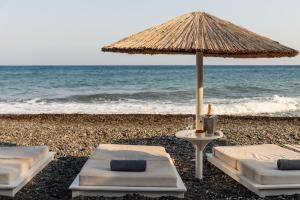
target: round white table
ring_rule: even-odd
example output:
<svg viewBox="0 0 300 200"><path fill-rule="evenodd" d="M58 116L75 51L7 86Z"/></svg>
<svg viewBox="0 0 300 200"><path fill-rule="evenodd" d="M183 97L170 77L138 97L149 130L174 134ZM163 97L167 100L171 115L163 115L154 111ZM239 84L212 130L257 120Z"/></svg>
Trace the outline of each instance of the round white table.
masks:
<svg viewBox="0 0 300 200"><path fill-rule="evenodd" d="M196 158L196 165L195 170L196 168L196 175L195 173L196 178L201 179L203 178L203 152L206 146L210 141L221 138L223 137L223 133L220 131L216 132L216 134L211 136L207 136L203 133L204 134L197 134L196 135L195 130L184 130L176 133L176 137L179 138L184 139L192 143L195 148L196 152L195 154Z"/></svg>

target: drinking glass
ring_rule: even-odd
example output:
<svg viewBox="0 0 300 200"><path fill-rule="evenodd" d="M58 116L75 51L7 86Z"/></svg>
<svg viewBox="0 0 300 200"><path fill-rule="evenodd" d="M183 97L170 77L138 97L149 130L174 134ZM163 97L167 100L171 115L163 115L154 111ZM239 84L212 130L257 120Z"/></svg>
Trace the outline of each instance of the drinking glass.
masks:
<svg viewBox="0 0 300 200"><path fill-rule="evenodd" d="M194 121L193 117L190 117L186 118L185 122L186 130L192 130L194 126Z"/></svg>

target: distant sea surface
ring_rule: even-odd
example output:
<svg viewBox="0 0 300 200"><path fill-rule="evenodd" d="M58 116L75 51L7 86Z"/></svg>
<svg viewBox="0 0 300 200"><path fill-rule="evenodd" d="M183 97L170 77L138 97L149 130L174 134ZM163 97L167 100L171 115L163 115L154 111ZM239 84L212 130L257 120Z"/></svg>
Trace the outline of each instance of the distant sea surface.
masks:
<svg viewBox="0 0 300 200"><path fill-rule="evenodd" d="M0 66L0 114L67 113L108 114L129 114L133 113L162 114L190 114L195 112L195 66L189 66ZM215 114L243 115L300 116L300 66L204 66L205 104L209 103L213 104L213 109Z"/></svg>

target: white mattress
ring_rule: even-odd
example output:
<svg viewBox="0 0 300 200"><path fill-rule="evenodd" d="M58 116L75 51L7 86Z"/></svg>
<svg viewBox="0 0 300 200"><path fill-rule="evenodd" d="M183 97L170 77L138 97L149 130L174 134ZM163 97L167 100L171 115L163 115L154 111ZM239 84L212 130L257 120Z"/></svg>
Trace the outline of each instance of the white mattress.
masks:
<svg viewBox="0 0 300 200"><path fill-rule="evenodd" d="M240 162L241 166L240 170L243 175L251 180L256 183L264 185L281 185L288 184L300 184L300 170L278 170L276 162L261 161L249 160L244 160Z"/></svg>
<svg viewBox="0 0 300 200"><path fill-rule="evenodd" d="M139 187L176 187L177 182L177 178L176 174L169 161L147 160L147 168L145 172L128 172L110 171L110 160L95 160L89 159L84 166L79 174L79 182L81 186L116 186Z"/></svg>
<svg viewBox="0 0 300 200"><path fill-rule="evenodd" d="M86 163L79 174L79 186L116 186L139 187L177 187L177 177L176 172L169 159L169 156L163 147L153 146L131 145L123 145L105 144L99 146ZM110 171L110 161L114 159L125 159L129 160L142 159L147 161L146 172L126 172Z"/></svg>
<svg viewBox="0 0 300 200"><path fill-rule="evenodd" d="M156 146L136 145L129 145L109 144L103 144L99 145L95 152L91 154L91 159L100 160L117 160L130 159L128 158L135 160L141 159L148 160L163 160L167 161L168 159L168 155L164 148L160 146Z"/></svg>
<svg viewBox="0 0 300 200"><path fill-rule="evenodd" d="M1 165L0 168L0 184L7 185L11 184L14 181L20 176L20 170L19 170L16 168L4 165Z"/></svg>
<svg viewBox="0 0 300 200"><path fill-rule="evenodd" d="M221 160L233 168L239 170L241 166L239 162L242 160L254 160L269 161L274 162L278 160L279 159L289 158L290 159L300 159L299 153L289 150L273 144L264 144L260 145L238 146L223 146L215 147L213 148L213 152L214 156Z"/></svg>
<svg viewBox="0 0 300 200"><path fill-rule="evenodd" d="M289 149L293 150L300 153L300 144L287 144L283 146L287 147Z"/></svg>
<svg viewBox="0 0 300 200"><path fill-rule="evenodd" d="M231 167L241 172L241 174L253 181L259 184L267 185L282 184L300 184L300 170L285 170L285 171L277 169L277 159L300 159L300 153L295 152L281 147L276 145L270 144L262 144L264 145L240 146L231 146L213 147L213 155Z"/></svg>
<svg viewBox="0 0 300 200"><path fill-rule="evenodd" d="M33 166L40 160L46 156L47 156L49 152L48 147L44 146L37 146L35 147L0 147L0 184L7 185L9 185L19 177L22 176L26 175L26 174L31 168Z"/></svg>
<svg viewBox="0 0 300 200"><path fill-rule="evenodd" d="M49 151L48 147L46 146L14 146L12 147L0 147L0 159L16 159L21 160L25 162L28 162L31 168L36 162L48 155Z"/></svg>

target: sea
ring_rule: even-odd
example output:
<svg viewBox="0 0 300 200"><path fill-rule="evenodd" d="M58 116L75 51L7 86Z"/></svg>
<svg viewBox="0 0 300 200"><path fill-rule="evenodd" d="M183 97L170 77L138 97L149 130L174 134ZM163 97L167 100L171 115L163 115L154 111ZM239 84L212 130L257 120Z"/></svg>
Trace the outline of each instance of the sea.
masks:
<svg viewBox="0 0 300 200"><path fill-rule="evenodd" d="M195 66L127 66L0 66L0 114L38 114L43 113L68 114L73 113L94 114L195 114ZM214 114L221 115L250 115L283 116L300 116L300 66L230 66L211 66L204 66L204 99L206 108L208 103L212 104Z"/></svg>

